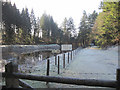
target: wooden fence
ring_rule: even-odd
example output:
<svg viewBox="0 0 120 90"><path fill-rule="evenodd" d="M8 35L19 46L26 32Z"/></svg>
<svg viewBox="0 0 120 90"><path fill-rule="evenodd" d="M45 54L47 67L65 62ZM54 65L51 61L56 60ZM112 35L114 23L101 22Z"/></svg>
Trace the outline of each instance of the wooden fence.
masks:
<svg viewBox="0 0 120 90"><path fill-rule="evenodd" d="M18 68L17 64L12 63L12 62L6 65L5 67L5 71L6 72L2 73L2 77L5 77L5 82L6 86L4 87L9 88L19 88L19 86L23 87L24 88L30 88L30 89L34 88L21 80L18 79L20 79L33 80L46 82L47 85L50 82L58 83L67 84L82 85L88 86L92 86L105 87L116 88L116 90L120 90L120 69L119 67L116 71L116 80L104 80L88 79L83 79L75 78L61 77L49 76L49 72L50 66L49 68L50 64L49 66L50 63L48 58L47 63L47 71L46 76L30 75L26 74L18 73ZM55 60L55 64L58 65L58 74L60 73L59 62L60 64L60 60L59 57L60 59L59 55L57 60L57 57ZM63 54L64 58L63 56L63 68L65 68L65 54ZM72 54L75 54L75 52L71 52L71 61L73 56ZM58 60L58 64L57 62Z"/></svg>

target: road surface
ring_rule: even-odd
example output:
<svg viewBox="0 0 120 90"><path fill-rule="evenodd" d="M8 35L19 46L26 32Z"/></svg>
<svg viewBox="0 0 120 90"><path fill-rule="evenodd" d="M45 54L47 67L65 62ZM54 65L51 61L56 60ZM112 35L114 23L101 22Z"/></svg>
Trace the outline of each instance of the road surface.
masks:
<svg viewBox="0 0 120 90"><path fill-rule="evenodd" d="M118 49L117 47L113 47L106 50L103 50L96 47L88 47L90 48L81 49L77 49L77 51L76 56L75 54L72 61L71 59L69 65L68 63L65 69L64 70L61 65L60 72L60 73L58 76L57 71L57 66L54 65L54 57L51 57L50 75L52 76L69 77L75 78L88 79L94 79L111 80L115 80L116 78L116 70L118 63ZM41 84L37 82L32 82L32 84L34 87L41 88L47 88L45 87L54 88L92 88L90 87L85 86L71 85L65 84L49 83L49 84L47 87L43 81L42 84ZM41 66L38 62L38 66L36 66L34 67L38 70L34 72L34 74L45 75L46 75L46 64L44 67L43 64L46 62L42 62L42 64ZM67 53L66 55L66 60L67 58ZM103 90L108 90L108 88L106 89ZM112 89L113 90L115 90L116 89Z"/></svg>

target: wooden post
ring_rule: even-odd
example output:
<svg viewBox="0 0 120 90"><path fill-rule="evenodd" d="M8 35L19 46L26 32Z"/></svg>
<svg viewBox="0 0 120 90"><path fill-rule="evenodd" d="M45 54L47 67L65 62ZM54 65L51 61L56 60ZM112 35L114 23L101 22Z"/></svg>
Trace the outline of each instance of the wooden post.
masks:
<svg viewBox="0 0 120 90"><path fill-rule="evenodd" d="M71 61L72 59L72 50L71 52Z"/></svg>
<svg viewBox="0 0 120 90"><path fill-rule="evenodd" d="M63 55L63 68L65 68L65 52Z"/></svg>
<svg viewBox="0 0 120 90"><path fill-rule="evenodd" d="M75 49L74 51L74 56L75 54Z"/></svg>
<svg viewBox="0 0 120 90"><path fill-rule="evenodd" d="M69 51L68 53L68 64L69 62Z"/></svg>
<svg viewBox="0 0 120 90"><path fill-rule="evenodd" d="M118 68L117 71L117 77L116 75L117 82L117 86L116 90L120 90L120 68Z"/></svg>
<svg viewBox="0 0 120 90"><path fill-rule="evenodd" d="M5 81L7 89L8 88L19 88L19 80L14 78L15 77L7 78L6 76ZM11 73L11 75L14 71L15 72L17 73L18 71L18 65L17 64L13 64L13 62L11 62L6 65L5 66L5 72L9 74Z"/></svg>
<svg viewBox="0 0 120 90"><path fill-rule="evenodd" d="M46 76L49 76L49 72L50 66L49 57L47 60L47 71ZM48 82L45 83L48 84Z"/></svg>
<svg viewBox="0 0 120 90"><path fill-rule="evenodd" d="M73 54L73 58L74 56L74 50L72 52Z"/></svg>
<svg viewBox="0 0 120 90"><path fill-rule="evenodd" d="M58 75L60 72L59 64L60 64L59 60L60 60L58 55Z"/></svg>
<svg viewBox="0 0 120 90"><path fill-rule="evenodd" d="M50 67L49 63L50 65L49 61L49 57L47 60L47 71L46 75L49 76L49 71Z"/></svg>
<svg viewBox="0 0 120 90"><path fill-rule="evenodd" d="M74 56L75 54L75 50L73 50Z"/></svg>
<svg viewBox="0 0 120 90"><path fill-rule="evenodd" d="M55 65L57 65L57 55L55 53Z"/></svg>

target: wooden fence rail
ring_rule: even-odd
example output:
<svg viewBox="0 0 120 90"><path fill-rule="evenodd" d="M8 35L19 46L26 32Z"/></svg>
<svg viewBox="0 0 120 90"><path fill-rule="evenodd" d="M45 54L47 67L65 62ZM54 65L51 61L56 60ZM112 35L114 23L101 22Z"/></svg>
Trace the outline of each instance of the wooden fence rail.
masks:
<svg viewBox="0 0 120 90"><path fill-rule="evenodd" d="M24 88L28 88L32 89L33 87L29 85L25 82L21 80L19 80L19 85Z"/></svg>
<svg viewBox="0 0 120 90"><path fill-rule="evenodd" d="M81 79L75 78L61 77L47 76L43 76L33 75L29 75L18 73L11 73L13 74L7 73L2 73L2 76L5 77L13 78L17 79L17 78L21 79L34 80L38 81L51 82L60 83L67 84L82 85L91 86L106 87L116 88L117 86L117 82L113 80L101 80L87 79Z"/></svg>
<svg viewBox="0 0 120 90"><path fill-rule="evenodd" d="M61 77L49 76L45 76L31 75L19 73L16 72L19 71L15 68L17 68L17 65L12 63L8 63L10 64L7 64L5 68L6 72L4 73L2 73L2 77L5 77L6 83L6 87L9 88L18 88L19 86L19 85L25 88L32 88L32 87L25 83L19 80L20 79L34 80L38 81L51 82L57 83L70 84L79 85L94 86L102 87L106 87L117 88L115 89L120 90L120 68L117 69L117 76L116 74L117 79L115 80L103 80L87 79L71 78L65 77ZM48 60L48 65L49 63L49 58ZM58 60L59 62L59 59Z"/></svg>

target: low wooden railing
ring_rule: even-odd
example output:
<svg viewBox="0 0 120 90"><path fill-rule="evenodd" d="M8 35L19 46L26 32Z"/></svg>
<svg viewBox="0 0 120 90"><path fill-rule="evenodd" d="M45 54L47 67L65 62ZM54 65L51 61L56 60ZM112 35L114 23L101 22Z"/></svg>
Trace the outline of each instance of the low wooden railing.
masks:
<svg viewBox="0 0 120 90"><path fill-rule="evenodd" d="M117 86L117 81L113 80L102 80L88 79L84 79L74 78L62 77L48 76L44 76L32 75L17 73L11 73L13 74L7 73L3 73L3 75L2 73L3 77L9 78L20 79L35 80L37 81L50 82L60 83L67 84L82 85L91 86L106 87L116 88Z"/></svg>
<svg viewBox="0 0 120 90"><path fill-rule="evenodd" d="M104 80L88 79L84 79L74 78L62 77L46 76L31 75L19 73L17 73L18 69L17 71L17 65L12 63L10 63L5 66L5 71L6 72L2 73L2 77L5 77L5 81L7 89L8 88L19 88L19 85L23 87L24 88L33 88L24 82L18 79L20 79L33 80L47 82L61 83L66 84L82 85L91 86L105 87L116 88L118 90L120 90L120 68L118 69L117 70L116 80Z"/></svg>
<svg viewBox="0 0 120 90"><path fill-rule="evenodd" d="M18 73L18 65L13 63L12 62L6 65L5 67L5 71L6 72L2 73L2 77L6 78L5 79L6 88L19 88L19 86L23 87L24 88L28 88L32 89L32 86L31 86L27 84L21 80L18 79L20 79L33 80L47 82L47 84L50 82L58 83L69 84L79 85L92 86L105 87L116 88L116 90L120 90L120 69L119 67L116 71L116 80L103 80L89 79L85 79L73 78L63 77L59 77L49 76L49 67L50 69L49 65L50 67L49 63L50 63L48 58L47 63L47 71L46 75L48 76L45 76L31 75L20 73ZM59 56L57 61L55 58L55 64L58 64L58 75L60 73L59 68ZM64 59L66 58L63 58L63 68L65 67L65 63ZM72 53L71 55L71 60L72 58ZM64 55L63 55L64 57L66 56ZM57 62L58 60L58 63Z"/></svg>

